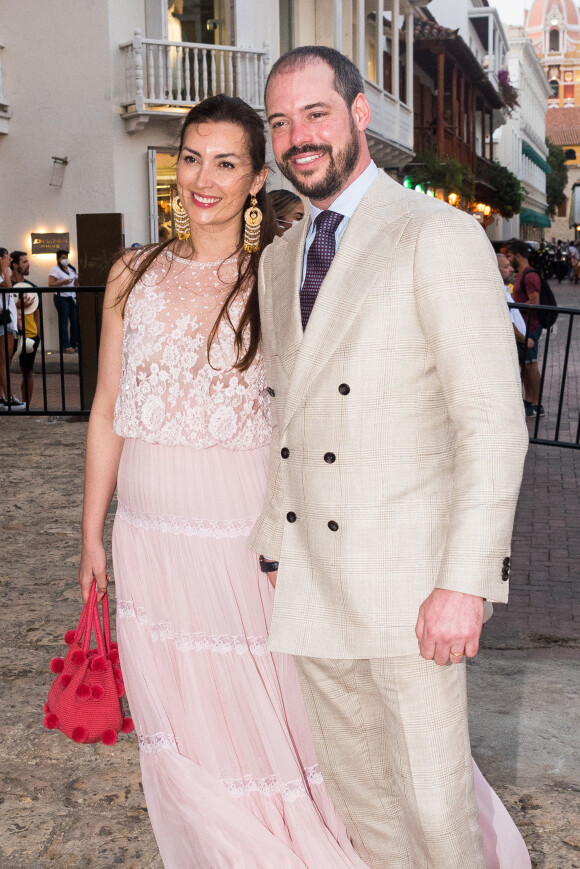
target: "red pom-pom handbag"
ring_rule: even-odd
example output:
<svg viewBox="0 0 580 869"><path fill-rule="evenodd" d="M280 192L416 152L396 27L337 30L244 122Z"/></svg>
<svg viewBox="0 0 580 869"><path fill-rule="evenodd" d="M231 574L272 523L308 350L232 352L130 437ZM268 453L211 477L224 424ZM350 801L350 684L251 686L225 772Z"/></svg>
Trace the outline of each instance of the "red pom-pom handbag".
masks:
<svg viewBox="0 0 580 869"><path fill-rule="evenodd" d="M44 708L44 725L49 729L59 729L68 737L78 743L94 743L100 741L107 745L115 744L119 730L128 734L134 728L130 718L124 718L121 701L124 691L119 690L122 682L115 643L111 644L108 599L106 592L101 602L102 628L97 601L97 589L94 581L88 603L84 606L76 631L67 631L64 639L70 647L64 658L54 658L50 663L50 671L57 674L52 684ZM96 648L89 649L93 630L96 638Z"/></svg>

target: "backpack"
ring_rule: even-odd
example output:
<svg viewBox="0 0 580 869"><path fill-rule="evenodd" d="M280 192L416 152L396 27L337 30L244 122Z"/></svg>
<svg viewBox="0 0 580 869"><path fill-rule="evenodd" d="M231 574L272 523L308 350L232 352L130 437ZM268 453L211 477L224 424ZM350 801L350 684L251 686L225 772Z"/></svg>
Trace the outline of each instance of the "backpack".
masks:
<svg viewBox="0 0 580 869"><path fill-rule="evenodd" d="M533 269L529 269L539 275L541 283L539 300L539 304L547 306L557 307L557 301L549 283L540 271ZM536 310L535 313L539 323L543 329L550 329L554 324L558 316L558 312L550 310ZM525 289L525 272L522 277L523 288Z"/></svg>

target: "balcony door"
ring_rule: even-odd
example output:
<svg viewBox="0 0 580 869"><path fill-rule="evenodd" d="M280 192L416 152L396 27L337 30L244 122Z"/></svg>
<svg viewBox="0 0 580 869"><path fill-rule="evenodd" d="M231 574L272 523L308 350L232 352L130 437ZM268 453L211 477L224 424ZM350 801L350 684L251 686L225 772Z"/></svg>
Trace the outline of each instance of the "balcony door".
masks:
<svg viewBox="0 0 580 869"><path fill-rule="evenodd" d="M168 37L170 41L198 43L214 45L234 45L233 18L231 12L231 4L224 0L166 0L168 21Z"/></svg>

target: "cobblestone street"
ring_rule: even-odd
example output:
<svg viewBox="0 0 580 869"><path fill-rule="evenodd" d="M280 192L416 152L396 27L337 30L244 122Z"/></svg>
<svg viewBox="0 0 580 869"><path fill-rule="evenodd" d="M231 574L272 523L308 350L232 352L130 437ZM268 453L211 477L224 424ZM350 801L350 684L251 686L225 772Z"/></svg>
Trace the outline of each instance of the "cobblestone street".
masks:
<svg viewBox="0 0 580 869"><path fill-rule="evenodd" d="M0 765L3 788L0 797L0 865L9 869L106 869L120 865L134 869L162 869L148 820L140 784L136 736L121 736L114 747L78 745L42 727L42 708L52 677L48 669L49 659L63 653L65 630L76 626L80 609L76 572L79 551L85 421L57 418L0 418L2 503L1 532L3 559L0 575L3 603L0 617L3 688ZM526 840L536 869L580 869L580 742L577 723L580 717L580 690L577 672L580 652L580 451L532 444L528 455L514 534L511 601L507 607L499 607L485 630L480 656L469 664L473 753L482 770L507 805ZM566 409L567 430L574 432L580 405L580 347L577 334L570 362ZM549 396L538 436L553 426L557 398L554 384L561 355L557 353L547 381ZM560 304L580 306L578 287L553 285ZM559 322L558 349L565 340L566 325ZM106 528L109 539L114 505Z"/></svg>

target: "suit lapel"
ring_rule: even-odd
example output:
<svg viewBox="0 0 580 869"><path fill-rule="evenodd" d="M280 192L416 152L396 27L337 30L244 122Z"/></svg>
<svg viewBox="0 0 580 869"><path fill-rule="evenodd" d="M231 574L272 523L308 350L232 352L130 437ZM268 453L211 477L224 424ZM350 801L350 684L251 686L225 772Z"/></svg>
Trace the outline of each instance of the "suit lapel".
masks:
<svg viewBox="0 0 580 869"><path fill-rule="evenodd" d="M291 374L304 333L302 328L299 295L299 289L301 281L304 248L310 222L307 213L300 223L286 232L279 240L280 252L276 259L277 266L270 276L273 315L276 338L276 344L281 364L289 375Z"/></svg>
<svg viewBox="0 0 580 869"><path fill-rule="evenodd" d="M393 255L410 216L405 195L400 185L383 175L375 181L359 205L349 223L328 273L321 287L306 329L302 334L297 286L300 281L294 284L293 294L300 337L294 332L286 362L293 365L283 420L283 429L287 426L314 380L336 350L361 308L368 294L383 272L383 267ZM299 261L301 275L304 244L302 240ZM281 322L276 328L282 330L285 324Z"/></svg>

